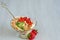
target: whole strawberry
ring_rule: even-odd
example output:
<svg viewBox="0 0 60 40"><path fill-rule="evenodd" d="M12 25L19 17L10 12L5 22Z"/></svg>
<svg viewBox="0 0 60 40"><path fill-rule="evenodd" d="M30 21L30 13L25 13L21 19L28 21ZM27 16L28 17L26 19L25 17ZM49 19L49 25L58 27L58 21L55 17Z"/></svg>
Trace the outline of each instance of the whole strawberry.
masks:
<svg viewBox="0 0 60 40"><path fill-rule="evenodd" d="M37 30L33 29L32 31L36 36L38 32L37 31Z"/></svg>
<svg viewBox="0 0 60 40"><path fill-rule="evenodd" d="M38 33L37 30L33 29L28 35L29 36L27 36L29 40L33 40L37 34Z"/></svg>

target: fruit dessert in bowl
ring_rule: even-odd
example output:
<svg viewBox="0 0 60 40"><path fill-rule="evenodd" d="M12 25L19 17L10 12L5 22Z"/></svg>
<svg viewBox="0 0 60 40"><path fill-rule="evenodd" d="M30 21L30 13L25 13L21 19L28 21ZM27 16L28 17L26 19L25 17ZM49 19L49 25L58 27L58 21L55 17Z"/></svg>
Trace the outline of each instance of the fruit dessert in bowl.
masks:
<svg viewBox="0 0 60 40"><path fill-rule="evenodd" d="M34 29L33 31L33 27L36 25L36 21L35 20L37 19L32 20L32 18L28 17L20 16L22 17L15 17L11 11L10 13L10 11L6 5L5 3L1 2L1 6L6 9L13 18L11 21L11 25L13 29L17 31L20 35L18 35L22 38L28 38L30 40L34 39L37 33L38 32Z"/></svg>
<svg viewBox="0 0 60 40"><path fill-rule="evenodd" d="M12 19L11 24L12 28L19 32L21 38L27 38L27 35L31 32L31 28L32 30L35 25L36 24L34 20L33 21L30 17L26 17L22 16L23 17L17 17L14 19Z"/></svg>

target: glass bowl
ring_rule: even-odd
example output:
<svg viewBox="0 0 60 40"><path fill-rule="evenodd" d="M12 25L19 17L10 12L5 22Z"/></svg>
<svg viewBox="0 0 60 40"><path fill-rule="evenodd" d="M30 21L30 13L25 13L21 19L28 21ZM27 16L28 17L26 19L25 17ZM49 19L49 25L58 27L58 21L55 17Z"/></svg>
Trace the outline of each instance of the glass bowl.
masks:
<svg viewBox="0 0 60 40"><path fill-rule="evenodd" d="M16 18L11 20L11 24L12 28L18 32L20 38L25 39L29 38L27 36L35 26L36 24L36 20L33 18L29 17L33 23L34 25L31 27L32 28L26 31L23 31L19 28L17 27L15 23L16 23L19 17L26 17L24 16L16 16L18 17L14 17ZM27 17L28 17L28 16L27 15Z"/></svg>

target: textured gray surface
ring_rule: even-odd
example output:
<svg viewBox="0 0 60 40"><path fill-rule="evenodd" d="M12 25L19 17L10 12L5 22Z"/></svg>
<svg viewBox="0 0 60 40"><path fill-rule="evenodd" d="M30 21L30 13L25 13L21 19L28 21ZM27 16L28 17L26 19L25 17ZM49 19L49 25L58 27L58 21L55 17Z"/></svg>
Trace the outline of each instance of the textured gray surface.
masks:
<svg viewBox="0 0 60 40"><path fill-rule="evenodd" d="M38 29L39 32L36 38L34 39L37 40L60 40L60 0L0 0L1 1L5 2L8 6L8 7L12 13L16 16L29 16L33 18L36 17L38 22L38 25L34 28ZM9 12L5 11L6 10L1 7L0 8L0 40L26 40L24 39L20 39L20 38L16 36L16 32L11 28L10 23L10 22L12 18L8 13Z"/></svg>

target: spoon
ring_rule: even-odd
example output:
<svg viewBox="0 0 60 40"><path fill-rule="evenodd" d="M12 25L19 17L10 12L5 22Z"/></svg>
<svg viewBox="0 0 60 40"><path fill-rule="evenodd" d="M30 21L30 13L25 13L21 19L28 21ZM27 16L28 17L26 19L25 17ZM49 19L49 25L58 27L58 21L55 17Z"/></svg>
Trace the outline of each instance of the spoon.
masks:
<svg viewBox="0 0 60 40"><path fill-rule="evenodd" d="M6 4L2 2L0 2L0 5L8 11L11 16L15 19L16 19L14 15L12 13L8 8Z"/></svg>

